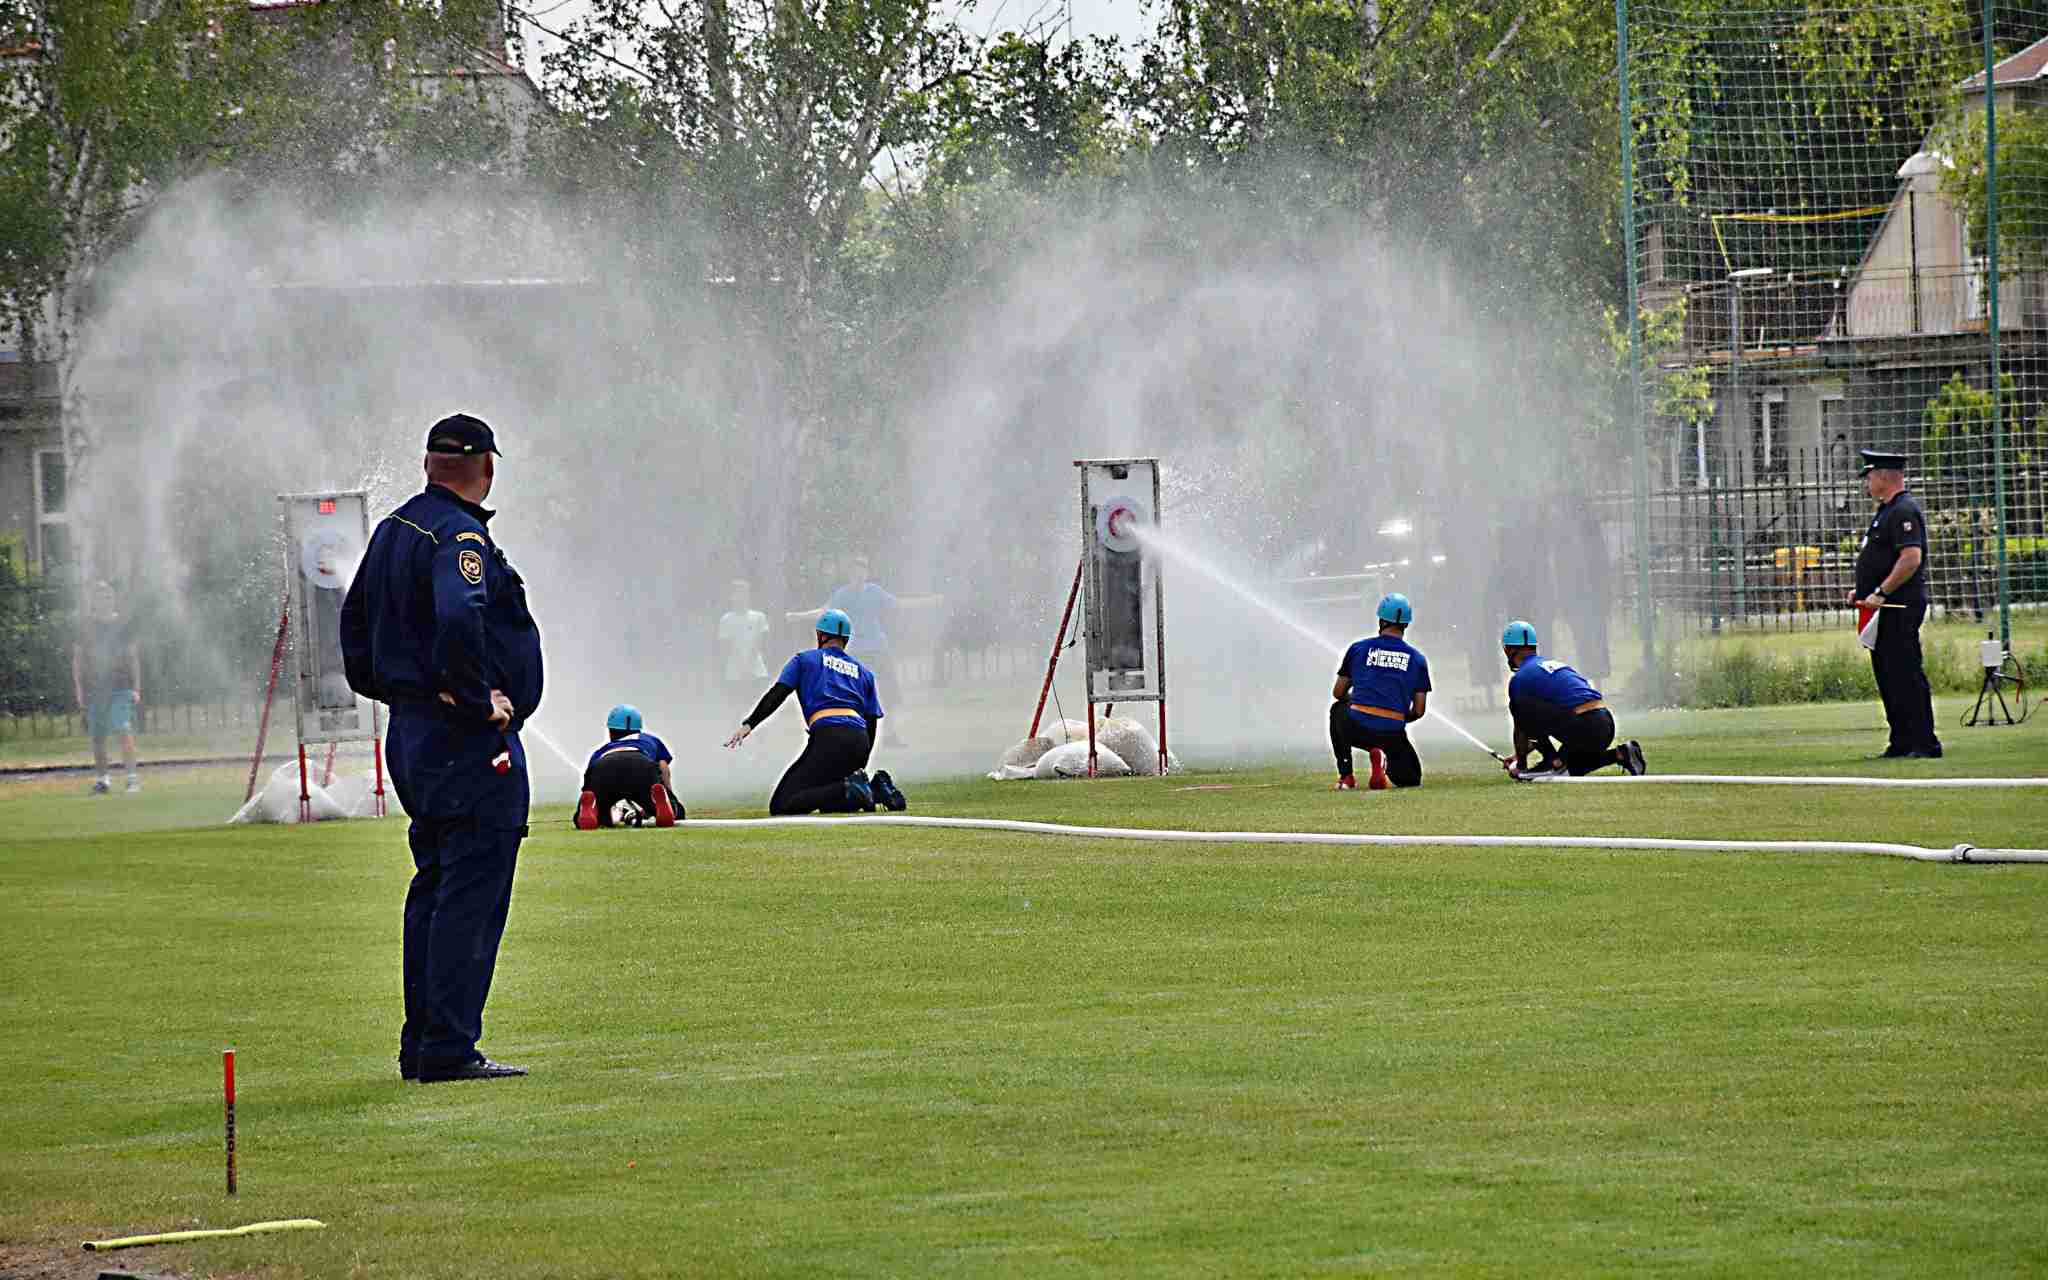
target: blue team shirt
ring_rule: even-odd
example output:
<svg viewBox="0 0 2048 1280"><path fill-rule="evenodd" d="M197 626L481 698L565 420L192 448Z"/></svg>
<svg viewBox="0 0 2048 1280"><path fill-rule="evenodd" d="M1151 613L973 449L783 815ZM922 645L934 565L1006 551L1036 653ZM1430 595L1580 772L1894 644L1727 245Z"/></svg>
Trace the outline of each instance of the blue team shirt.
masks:
<svg viewBox="0 0 2048 1280"><path fill-rule="evenodd" d="M884 624L884 613L897 607L897 598L878 584L870 582L863 584L846 584L835 590L828 602L828 607L841 609L848 614L854 630L847 646L865 652L886 653L891 645Z"/></svg>
<svg viewBox="0 0 2048 1280"><path fill-rule="evenodd" d="M1539 654L1531 654L1516 671L1509 682L1510 707L1513 711L1517 703L1538 705L1528 708L1540 717L1560 715L1588 702L1602 700L1602 694L1571 666L1561 661L1548 659Z"/></svg>
<svg viewBox="0 0 2048 1280"><path fill-rule="evenodd" d="M835 648L817 648L800 652L791 658L778 676L778 682L794 689L807 724L818 711L830 708L853 709L872 721L884 716L877 697L873 675L843 650Z"/></svg>
<svg viewBox="0 0 2048 1280"><path fill-rule="evenodd" d="M630 747L638 750L656 764L673 761L672 753L657 736L642 731L630 734L600 746L592 754L586 767L594 766L598 759L617 748Z"/></svg>
<svg viewBox="0 0 2048 1280"><path fill-rule="evenodd" d="M1432 688L1426 656L1402 639L1390 636L1377 636L1357 641L1348 649L1337 673L1352 681L1347 703L1384 709L1406 716L1416 692L1429 692ZM1354 712L1354 717L1373 729L1390 730L1394 725L1377 717L1366 717Z"/></svg>

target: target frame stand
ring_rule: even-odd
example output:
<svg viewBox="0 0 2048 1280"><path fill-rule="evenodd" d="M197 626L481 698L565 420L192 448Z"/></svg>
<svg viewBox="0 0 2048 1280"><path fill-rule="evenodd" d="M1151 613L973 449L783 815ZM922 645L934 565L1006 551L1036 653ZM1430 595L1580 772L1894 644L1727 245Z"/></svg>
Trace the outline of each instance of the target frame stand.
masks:
<svg viewBox="0 0 2048 1280"><path fill-rule="evenodd" d="M283 589L277 632L244 802L254 796L279 680L288 654L295 655L293 697L300 785L299 822L312 821L307 745L327 745L322 786L331 785L336 748L342 742L370 740L373 760L373 816L383 818L388 812L382 755L383 707L348 688L339 651L338 625L341 597L368 543L367 490L352 490L278 495L283 534Z"/></svg>
<svg viewBox="0 0 2048 1280"><path fill-rule="evenodd" d="M1090 778L1098 773L1096 706L1125 702L1157 703L1159 776L1165 777L1168 767L1166 641L1161 557L1144 548L1145 531L1161 528L1161 484L1158 458L1074 459L1079 474L1079 510L1082 551L1076 589L1085 588L1085 670Z"/></svg>

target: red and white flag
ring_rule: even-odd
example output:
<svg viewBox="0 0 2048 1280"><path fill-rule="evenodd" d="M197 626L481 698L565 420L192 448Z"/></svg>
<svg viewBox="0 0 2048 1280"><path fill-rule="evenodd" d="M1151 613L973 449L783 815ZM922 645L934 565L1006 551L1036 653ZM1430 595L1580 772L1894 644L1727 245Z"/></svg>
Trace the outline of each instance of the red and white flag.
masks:
<svg viewBox="0 0 2048 1280"><path fill-rule="evenodd" d="M1858 640L1864 649L1874 651L1877 643L1877 635L1882 609L1858 604Z"/></svg>

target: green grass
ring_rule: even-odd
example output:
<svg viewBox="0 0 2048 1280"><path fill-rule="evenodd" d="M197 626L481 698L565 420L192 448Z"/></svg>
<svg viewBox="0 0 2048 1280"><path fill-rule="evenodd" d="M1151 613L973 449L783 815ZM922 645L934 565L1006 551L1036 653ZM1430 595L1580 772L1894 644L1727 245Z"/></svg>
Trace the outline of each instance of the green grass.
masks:
<svg viewBox="0 0 2048 1280"><path fill-rule="evenodd" d="M326 1219L328 1231L157 1249L118 1262L140 1270L263 1276L1544 1273L1979 1275L2048 1267L2037 1207L2048 1192L2048 1088L2030 1068L2048 1037L2048 982L2038 965L2048 868L1929 865L1866 857L1164 845L915 830L572 832L560 806L536 813L490 1010L485 1048L536 1073L505 1084L402 1087L395 1078L399 901L409 866L399 822L246 829L189 826L233 811L242 780L223 771L152 775L142 797L81 798L76 778L0 784L0 1020L0 1248L299 1215ZM1473 751L1440 746L1419 793L1335 795L1324 768L1279 764L1157 781L926 785L914 811L1197 828L1777 836L2048 846L2048 795L2026 792L1513 787ZM1630 717L1660 771L2043 773L2042 729L1945 730L1950 758L1916 765L1861 760L1883 740L1869 707ZM220 1191L219 1048L238 1047L243 1194Z"/></svg>

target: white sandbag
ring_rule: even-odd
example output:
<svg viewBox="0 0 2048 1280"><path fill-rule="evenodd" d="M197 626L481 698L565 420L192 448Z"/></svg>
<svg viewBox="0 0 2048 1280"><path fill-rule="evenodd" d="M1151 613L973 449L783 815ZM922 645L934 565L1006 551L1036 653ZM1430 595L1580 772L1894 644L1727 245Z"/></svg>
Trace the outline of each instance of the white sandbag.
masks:
<svg viewBox="0 0 2048 1280"><path fill-rule="evenodd" d="M1127 762L1133 774L1140 776L1157 776L1159 769L1157 740L1148 728L1136 720L1120 716L1106 719L1097 728L1098 743Z"/></svg>
<svg viewBox="0 0 2048 1280"><path fill-rule="evenodd" d="M1021 740L1006 751L998 761L998 768L1017 766L1028 770L1034 767L1043 755L1057 745L1051 738L1042 735Z"/></svg>
<svg viewBox="0 0 2048 1280"><path fill-rule="evenodd" d="M1157 776L1159 772L1159 753L1157 741L1149 727L1136 719L1124 717L1111 717L1097 726L1098 741L1128 762L1135 776ZM1179 761L1169 751L1167 761L1167 773L1179 772Z"/></svg>
<svg viewBox="0 0 2048 1280"><path fill-rule="evenodd" d="M264 786L230 819L230 823L297 823L300 817L300 782L298 761L293 760L279 767ZM307 787L311 817L315 821L345 818L351 815L324 789L309 781Z"/></svg>
<svg viewBox="0 0 2048 1280"><path fill-rule="evenodd" d="M365 770L335 778L324 790L345 816L353 818L373 816L374 812L373 791L376 779L371 771Z"/></svg>
<svg viewBox="0 0 2048 1280"><path fill-rule="evenodd" d="M1063 745L1048 751L1038 762L1034 776L1041 780L1068 779L1088 776L1089 748L1086 740ZM1118 777L1129 776L1132 770L1120 756L1098 745L1096 756L1096 777Z"/></svg>
<svg viewBox="0 0 2048 1280"><path fill-rule="evenodd" d="M1087 722L1069 719L1055 719L1041 725L1039 736L1046 738L1055 746L1075 742L1087 742L1089 734Z"/></svg>
<svg viewBox="0 0 2048 1280"><path fill-rule="evenodd" d="M1029 780L1035 778L1035 766L1029 766L1002 764L985 776L990 780L998 781L1021 780Z"/></svg>

